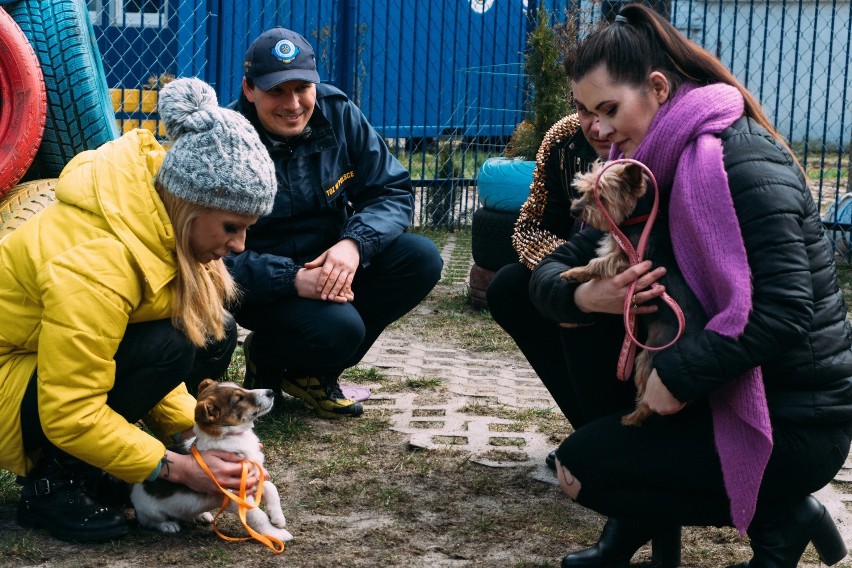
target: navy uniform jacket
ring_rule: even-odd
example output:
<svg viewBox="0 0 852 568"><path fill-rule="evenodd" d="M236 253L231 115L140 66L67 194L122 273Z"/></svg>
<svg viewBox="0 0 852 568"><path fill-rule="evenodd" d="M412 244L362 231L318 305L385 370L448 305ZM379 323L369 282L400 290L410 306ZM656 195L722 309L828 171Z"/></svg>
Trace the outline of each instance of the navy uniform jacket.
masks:
<svg viewBox="0 0 852 568"><path fill-rule="evenodd" d="M243 95L229 107L243 114L255 126L275 165L278 187L272 212L249 229L244 253L230 255L224 259L230 271L244 292L243 303L262 303L295 294L295 274L304 265L344 238L353 238L359 244L362 266L366 266L412 223L414 200L410 174L391 153L385 142L346 95L331 85L317 84L317 104L303 134L286 140L270 136L260 124L254 105Z"/></svg>

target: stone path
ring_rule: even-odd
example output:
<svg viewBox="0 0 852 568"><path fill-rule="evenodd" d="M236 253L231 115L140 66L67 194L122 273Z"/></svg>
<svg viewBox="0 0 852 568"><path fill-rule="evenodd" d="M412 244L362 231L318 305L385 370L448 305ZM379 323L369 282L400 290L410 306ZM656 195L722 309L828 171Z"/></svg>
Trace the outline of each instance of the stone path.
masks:
<svg viewBox="0 0 852 568"><path fill-rule="evenodd" d="M470 355L460 350L438 348L413 341L392 328L385 331L363 360L362 366L380 368L385 375L400 377L439 377L445 384L447 391L440 396L426 396L410 393L383 393L379 390L365 404L369 407L392 409L393 430L410 435L410 444L415 447L429 449L451 447L469 452L472 461L495 467L534 466L533 477L547 483L555 483L555 476L544 464L544 457L555 445L533 427L523 427L511 420L464 412L473 405L499 403L516 410L550 408L556 408L554 401L520 353ZM850 459L831 484L816 494L834 517L848 546L852 551L852 459Z"/></svg>
<svg viewBox="0 0 852 568"><path fill-rule="evenodd" d="M472 461L494 467L534 466L532 477L543 482L555 484L555 476L544 464L544 458L555 445L532 427L521 427L516 421L464 412L473 405L498 403L517 410L555 408L555 403L524 359L518 356L491 354L473 357L453 349L437 349L415 342L411 342L387 330L362 361L363 366L379 368L384 374L394 377L440 377L446 385L446 392L438 396L425 396L412 393L383 393L379 390L366 402L367 408L391 408L392 429L409 435L411 447L433 449L450 447L469 452ZM848 547L852 551L852 459L849 459L834 481L816 495L834 517Z"/></svg>
<svg viewBox="0 0 852 568"><path fill-rule="evenodd" d="M366 403L369 407L392 409L393 430L410 435L410 444L415 447L430 449L451 446L455 449L469 451L473 461L494 467L537 466L537 476L550 483L554 477L544 466L544 457L555 446L532 426L523 427L518 422L502 418L464 412L472 407L499 404L514 409L548 409L556 407L554 402L527 362L519 355L481 354L473 357L459 350L437 348L407 340L387 330L365 357L361 365L378 368L389 377L440 377L447 391L439 396L425 396L414 393L376 393Z"/></svg>

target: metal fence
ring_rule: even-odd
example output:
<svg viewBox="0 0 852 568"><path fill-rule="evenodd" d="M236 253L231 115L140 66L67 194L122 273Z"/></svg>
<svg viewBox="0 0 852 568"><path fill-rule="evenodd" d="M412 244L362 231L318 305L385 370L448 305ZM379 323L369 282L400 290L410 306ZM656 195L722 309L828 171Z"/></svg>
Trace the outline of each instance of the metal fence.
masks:
<svg viewBox="0 0 852 568"><path fill-rule="evenodd" d="M480 164L488 157L501 154L516 124L528 116L529 92L523 69L526 36L543 10L550 11L552 21L563 21L568 13L579 20L581 31L620 6L621 0L246 0L87 0L121 127L126 129L142 125L158 131L155 88L170 76L199 76L213 84L223 104L237 97L242 73L242 57L249 42L266 28L279 24L300 31L315 45L322 78L349 94L411 172L418 189L417 224L451 230L467 227L477 205L476 178ZM840 202L850 185L850 139L852 135L852 82L850 78L852 23L849 0L654 0L680 31L719 57L760 100L771 119L800 155L812 182L814 195L830 227L847 230L850 220ZM847 232L833 233L840 242Z"/></svg>

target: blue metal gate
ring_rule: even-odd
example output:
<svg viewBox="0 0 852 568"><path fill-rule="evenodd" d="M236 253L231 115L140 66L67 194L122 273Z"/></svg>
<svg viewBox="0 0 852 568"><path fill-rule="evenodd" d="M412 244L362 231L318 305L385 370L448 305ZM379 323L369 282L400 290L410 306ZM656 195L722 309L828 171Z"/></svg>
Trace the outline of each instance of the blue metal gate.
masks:
<svg viewBox="0 0 852 568"><path fill-rule="evenodd" d="M569 11L587 25L623 3L619 0L291 0L88 0L110 86L116 89L116 106L125 127L156 125L150 89L169 76L199 76L213 84L223 105L239 95L243 53L251 40L265 29L279 24L300 31L315 45L322 79L343 89L360 107L425 188L449 184L461 191L446 226L465 226L475 205L475 179L479 164L489 156L501 154L508 136L527 113L527 85L523 72L525 38L538 10L550 10L553 21L561 21ZM689 37L717 55L760 100L771 119L802 157L822 211L849 189L849 157L852 126L850 63L852 22L848 0L657 0L658 8L667 8L672 22Z"/></svg>

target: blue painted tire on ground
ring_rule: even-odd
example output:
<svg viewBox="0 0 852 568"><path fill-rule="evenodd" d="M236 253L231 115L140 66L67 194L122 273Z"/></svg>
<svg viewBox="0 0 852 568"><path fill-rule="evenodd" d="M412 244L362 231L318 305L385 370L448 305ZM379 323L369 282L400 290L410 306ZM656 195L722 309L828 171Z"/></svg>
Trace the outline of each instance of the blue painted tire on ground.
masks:
<svg viewBox="0 0 852 568"><path fill-rule="evenodd" d="M522 160L498 157L487 159L481 166L477 180L477 184L480 203L485 207L497 211L518 212L528 197L530 185L532 181L535 162Z"/></svg>
<svg viewBox="0 0 852 568"><path fill-rule="evenodd" d="M822 218L823 222L831 225L838 224L847 226L852 225L852 193L845 193L836 201L830 204ZM837 253L841 255L847 255L852 247L852 233L836 226L828 231L828 236L833 242Z"/></svg>
<svg viewBox="0 0 852 568"><path fill-rule="evenodd" d="M81 0L22 0L7 5L6 9L21 28L33 47L39 60L44 78L47 96L47 111L46 124L40 148L25 179L57 177L69 160L82 151L95 148L119 136L110 94L87 8L87 3Z"/></svg>

